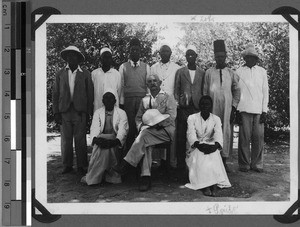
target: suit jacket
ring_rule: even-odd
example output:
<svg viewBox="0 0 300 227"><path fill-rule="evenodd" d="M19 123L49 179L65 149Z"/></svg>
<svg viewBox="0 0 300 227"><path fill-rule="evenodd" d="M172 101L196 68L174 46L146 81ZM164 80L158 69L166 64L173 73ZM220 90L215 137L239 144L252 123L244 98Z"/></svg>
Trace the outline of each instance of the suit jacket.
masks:
<svg viewBox="0 0 300 227"><path fill-rule="evenodd" d="M174 134L175 130L175 121L177 114L177 112L176 103L173 95L161 90L157 96L156 97L155 106L154 104L153 108L158 109L161 114L168 114L171 116L158 124L162 126L163 126L172 138ZM146 110L150 109L149 104L151 94L148 94L141 100L139 108L135 119L138 131L142 123L142 117Z"/></svg>
<svg viewBox="0 0 300 227"><path fill-rule="evenodd" d="M188 102L189 104L192 99L195 108L198 110L199 108L199 101L202 96L203 92L203 81L205 74L205 72L201 69L197 67L195 74L194 81L192 84L188 68L187 67L183 67L183 68L178 69L175 76L175 83L174 94L175 98L179 105L179 107L183 108L187 106L187 102L186 98L188 98Z"/></svg>
<svg viewBox="0 0 300 227"><path fill-rule="evenodd" d="M121 142L122 146L125 142L129 127L126 112L121 109L115 105L113 115L113 128L116 134L116 138ZM93 118L90 130L90 137L92 143L93 138L98 136L103 132L105 124L105 107L101 107L94 112Z"/></svg>
<svg viewBox="0 0 300 227"><path fill-rule="evenodd" d="M88 114L92 114L93 112L94 91L93 82L92 83L90 72L82 68L82 72L78 70L76 74L74 89L73 99L73 103L75 110L79 112L83 112ZM55 81L53 89L53 110L54 114L57 113L61 113L65 112L69 109L71 102L71 97L69 84L68 71L66 68L62 68L56 75Z"/></svg>

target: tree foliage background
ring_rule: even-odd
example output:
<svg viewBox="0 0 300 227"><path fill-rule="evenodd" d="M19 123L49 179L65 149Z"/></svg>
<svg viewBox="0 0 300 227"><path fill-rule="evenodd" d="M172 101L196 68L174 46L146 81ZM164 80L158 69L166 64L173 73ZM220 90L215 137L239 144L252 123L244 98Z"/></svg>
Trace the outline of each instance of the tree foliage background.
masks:
<svg viewBox="0 0 300 227"><path fill-rule="evenodd" d="M61 68L65 66L65 63L60 56L60 52L69 45L76 45L85 56L85 61L81 66L91 72L100 66L100 58L99 54L102 47L108 47L112 49L113 53L114 66L117 70L122 63L128 60L128 42L134 37L139 38L141 42L143 57L141 60L150 63L152 62L152 44L157 41L157 34L161 28L152 26L145 23L85 23L75 24L77 23L62 24L56 23L58 24L47 24L47 116L48 130L56 130L57 127L54 123L54 118L52 110L52 89L55 79L55 75Z"/></svg>
<svg viewBox="0 0 300 227"><path fill-rule="evenodd" d="M220 23L210 22L200 23L194 22L192 23L179 23L184 34L176 45L172 48L172 59L180 64L185 64L185 47L189 44L193 44L197 47L198 53L197 64L205 70L214 64L213 41L217 39L224 39L227 47L227 63L229 67L236 69L244 64L241 54L247 44L251 42L256 46L260 56L259 65L265 68L268 72L270 92L268 118L266 125L266 129L273 132L289 126L289 23ZM158 50L153 49L154 44L161 39L159 32L167 28L155 24L151 25L146 23L105 23L97 24L93 23L85 24L47 24L47 93L48 127L53 129L52 98L52 88L56 72L65 64L60 57L60 51L70 45L76 45L86 57L83 67L91 71L99 66L99 52L102 47L107 46L113 50L114 56L114 66L117 70L121 64L128 60L128 50L127 45L132 37L137 37L141 40L143 60L151 65L160 59L157 54Z"/></svg>

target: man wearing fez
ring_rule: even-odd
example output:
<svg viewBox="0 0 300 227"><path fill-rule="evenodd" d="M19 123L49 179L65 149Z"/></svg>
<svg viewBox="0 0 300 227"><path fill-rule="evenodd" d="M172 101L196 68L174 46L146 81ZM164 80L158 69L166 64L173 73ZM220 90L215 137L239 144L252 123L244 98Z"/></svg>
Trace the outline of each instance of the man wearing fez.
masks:
<svg viewBox="0 0 300 227"><path fill-rule="evenodd" d="M253 44L248 44L242 54L242 56L246 62L244 66L240 67L237 71L239 78L239 83L241 91L241 99L238 105L238 110L240 114L239 141L238 144L238 155L239 171L247 172L250 169L257 172L263 172L263 161L264 139L264 124L266 120L266 113L268 109L269 91L267 73L265 69L257 65L259 59L258 54Z"/></svg>
<svg viewBox="0 0 300 227"><path fill-rule="evenodd" d="M120 165L114 167L114 170L120 174L125 174L128 170L130 166L136 167L142 158L143 159L141 173L141 177L139 189L141 191L147 191L151 186L151 163L152 165L151 146L152 146L166 142L171 141L173 137L175 129L176 107L176 103L173 96L160 89L161 83L162 83L157 75L150 75L147 79L147 86L151 92L142 99L135 121L136 119L136 125L140 132L129 151L122 161Z"/></svg>
<svg viewBox="0 0 300 227"><path fill-rule="evenodd" d="M105 91L103 98L103 104L104 106L98 109L94 112L93 119L90 132L90 136L92 143L93 149L88 169L88 173L82 178L81 182L85 183L89 185L93 185L101 183L104 177L106 182L113 183L121 183L121 177L113 171L111 171L111 167L117 164L121 156L120 151L125 141L128 130L128 126L127 117L125 111L116 106L116 99L111 89Z"/></svg>
<svg viewBox="0 0 300 227"><path fill-rule="evenodd" d="M79 66L79 63L83 62L85 58L76 46L69 46L61 52L62 59L66 61L67 65L56 74L53 90L53 112L55 116L55 121L61 125L61 145L62 157L64 168L62 172L64 174L73 171L73 137L75 140L75 149L77 161L77 169L80 174L85 174L88 163L87 158L86 127L87 119L93 112L94 89L90 74L87 70L83 69Z"/></svg>
<svg viewBox="0 0 300 227"><path fill-rule="evenodd" d="M141 45L139 39L133 38L129 44L129 61L124 63L120 66L119 71L121 75L121 93L120 104L122 109L123 107L128 117L129 129L128 136L127 136L125 152L129 150L137 134L137 131L135 123L135 117L139 108L140 102L147 92L146 78L150 73L150 67L144 62L140 61L141 53Z"/></svg>
<svg viewBox="0 0 300 227"><path fill-rule="evenodd" d="M175 77L176 72L180 67L179 65L171 61L170 62L170 58L172 53L171 48L167 45L162 45L159 51L160 59L161 57L160 61L151 66L150 71L152 76L153 74L158 75L161 81L162 81L161 88L163 90L169 94L174 95L174 91ZM171 150L170 159L171 165L175 167L176 165L176 141L175 143L176 136L174 136Z"/></svg>
<svg viewBox="0 0 300 227"><path fill-rule="evenodd" d="M233 131L233 122L235 115L236 109L240 99L240 89L238 85L238 77L234 71L227 67L225 62L227 57L225 45L224 40L215 40L214 43L214 53L216 64L216 66L208 69L205 74L203 94L208 95L212 98L213 102L213 108L212 113L220 117L222 123L223 135L223 139L224 143L221 152L222 159L227 172L231 172L227 165L226 161L230 154L232 149Z"/></svg>
<svg viewBox="0 0 300 227"><path fill-rule="evenodd" d="M205 72L196 65L197 52L195 45L188 45L186 53L186 59L188 63L185 67L178 69L175 76L175 84L174 95L178 105L177 130L177 169L186 169L185 161L187 148L186 146L187 140L186 136L187 128L187 119L189 115L199 112L199 101L202 96L203 80Z"/></svg>
<svg viewBox="0 0 300 227"><path fill-rule="evenodd" d="M100 55L101 67L97 69L94 70L91 75L94 86L94 112L98 109L103 106L102 97L103 99L104 90L111 89L116 99L116 105L119 106L119 101L121 94L121 75L116 69L112 68L113 59L112 58L112 52L109 48L105 47L100 50Z"/></svg>

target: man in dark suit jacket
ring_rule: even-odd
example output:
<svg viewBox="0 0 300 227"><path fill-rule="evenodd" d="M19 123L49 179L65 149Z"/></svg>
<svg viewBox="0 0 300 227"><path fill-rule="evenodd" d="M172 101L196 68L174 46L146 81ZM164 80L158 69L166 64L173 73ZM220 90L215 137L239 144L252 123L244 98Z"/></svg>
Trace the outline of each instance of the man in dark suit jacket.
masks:
<svg viewBox="0 0 300 227"><path fill-rule="evenodd" d="M175 84L174 95L176 100L178 104L177 117L177 169L185 169L186 167L185 161L186 153L186 142L187 120L188 116L195 113L199 111L199 101L202 96L203 80L205 72L196 66L196 60L197 56L196 51L196 47L192 45L188 45L186 53L186 59L189 64L185 67L178 69L175 76Z"/></svg>
<svg viewBox="0 0 300 227"><path fill-rule="evenodd" d="M75 140L75 149L77 160L77 169L80 174L85 174L88 163L87 158L86 129L87 118L93 113L93 105L94 89L90 74L87 70L83 69L79 66L79 63L84 61L84 56L76 46L69 46L61 52L61 56L67 63L66 67L60 70L56 75L53 91L53 110L56 122L61 125L61 143L62 157L64 168L62 172L64 174L73 171L73 137Z"/></svg>

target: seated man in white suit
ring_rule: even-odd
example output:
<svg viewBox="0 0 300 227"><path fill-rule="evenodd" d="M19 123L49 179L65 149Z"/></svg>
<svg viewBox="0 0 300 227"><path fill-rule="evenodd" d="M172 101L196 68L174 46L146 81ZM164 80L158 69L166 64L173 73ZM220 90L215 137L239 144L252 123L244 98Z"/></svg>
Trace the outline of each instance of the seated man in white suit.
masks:
<svg viewBox="0 0 300 227"><path fill-rule="evenodd" d="M136 167L142 158L143 160L142 168L141 170L140 191L147 191L151 186L151 151L150 147L166 142L171 141L173 137L175 129L176 107L176 103L173 96L160 89L161 81L157 75L150 75L147 79L147 86L151 92L142 99L135 121L138 129L142 129L125 157L119 165L114 167L115 171L122 175L126 173L130 166ZM151 126L147 128L142 127L143 123ZM162 119L162 121L155 121L158 119ZM146 118L149 123L145 122Z"/></svg>
<svg viewBox="0 0 300 227"><path fill-rule="evenodd" d="M87 175L83 177L81 181L90 185L99 184L102 180L105 176L105 181L111 183L121 183L121 177L115 172L110 170L112 166L116 165L118 161L121 154L119 149L124 145L128 131L128 124L126 112L121 109L115 105L116 101L115 95L111 92L106 92L103 96L103 102L104 106L96 110L93 116L93 118L90 132L90 136L92 141L93 149L91 157L89 164L88 171Z"/></svg>

